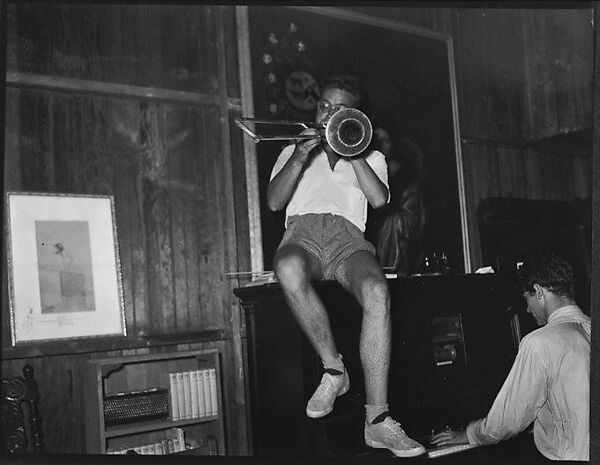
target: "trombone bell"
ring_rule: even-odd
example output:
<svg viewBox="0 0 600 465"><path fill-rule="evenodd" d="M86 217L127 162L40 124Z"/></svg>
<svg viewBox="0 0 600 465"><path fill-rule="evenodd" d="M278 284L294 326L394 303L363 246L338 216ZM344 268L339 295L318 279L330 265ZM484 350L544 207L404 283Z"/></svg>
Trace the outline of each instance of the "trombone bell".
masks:
<svg viewBox="0 0 600 465"><path fill-rule="evenodd" d="M363 152L369 145L371 141L373 132L371 123L367 116L359 110L354 108L345 108L333 114L326 124L325 135L327 141L331 148L337 153L342 156L349 157L355 156Z"/></svg>
<svg viewBox="0 0 600 465"><path fill-rule="evenodd" d="M341 156L350 157L357 155L364 151L370 144L373 132L371 123L367 116L359 110L354 108L344 108L333 114L325 124L311 122L295 121L269 120L250 118L239 118L235 120L237 126L256 143L263 140L303 140L324 137L331 148ZM288 134L282 135L261 133L258 129L259 125L278 125L299 126L298 132L311 127L319 130L319 134Z"/></svg>

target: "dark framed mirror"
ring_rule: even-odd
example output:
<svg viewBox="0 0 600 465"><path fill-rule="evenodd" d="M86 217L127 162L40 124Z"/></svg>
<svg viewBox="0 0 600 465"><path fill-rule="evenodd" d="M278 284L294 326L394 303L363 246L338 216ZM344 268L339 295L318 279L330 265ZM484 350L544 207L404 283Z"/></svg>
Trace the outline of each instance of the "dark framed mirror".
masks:
<svg viewBox="0 0 600 465"><path fill-rule="evenodd" d="M454 272L468 272L470 267L461 159L451 38L442 34L352 12L329 8L287 7L250 7L248 11L254 111L256 118L291 121L312 121L319 93L319 82L331 73L351 73L362 82L366 95L365 111L376 128L384 128L395 142L406 163L410 164L412 175L418 178L424 201L424 214L420 250L412 271L418 271L426 258L445 255ZM271 169L282 147L290 143L285 141L261 141L256 148L256 156L260 218L262 259L264 270L271 270L273 257L284 230L284 211L274 212L267 208L265 197ZM370 210L365 235L376 243L376 212Z"/></svg>

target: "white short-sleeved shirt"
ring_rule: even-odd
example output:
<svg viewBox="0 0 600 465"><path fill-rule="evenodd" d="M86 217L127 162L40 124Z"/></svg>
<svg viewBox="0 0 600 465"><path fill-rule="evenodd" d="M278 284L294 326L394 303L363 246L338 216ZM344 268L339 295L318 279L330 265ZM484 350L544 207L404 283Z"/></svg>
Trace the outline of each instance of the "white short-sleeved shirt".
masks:
<svg viewBox="0 0 600 465"><path fill-rule="evenodd" d="M343 216L364 232L367 218L367 200L359 184L353 167L347 158L341 157L336 163L332 171L326 152L322 150L313 157L310 163L303 172L293 195L286 208L286 223L290 216L311 213L327 213ZM388 187L388 179L387 166L384 155L378 151L374 150L365 157L367 162L381 181ZM283 149L273 167L270 179L274 178L285 165L293 153L295 146L289 145Z"/></svg>

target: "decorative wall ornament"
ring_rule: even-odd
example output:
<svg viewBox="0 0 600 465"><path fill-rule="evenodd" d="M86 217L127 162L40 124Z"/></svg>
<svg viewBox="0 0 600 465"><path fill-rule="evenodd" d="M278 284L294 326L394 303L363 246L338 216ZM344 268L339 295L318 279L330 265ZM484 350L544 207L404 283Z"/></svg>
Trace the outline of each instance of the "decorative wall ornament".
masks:
<svg viewBox="0 0 600 465"><path fill-rule="evenodd" d="M316 60L311 55L311 46L298 25L292 21L287 26L285 32L281 34L275 31L270 32L266 38L261 50L261 65L259 71L259 80L263 82L266 116L276 119L312 119L320 93L316 68Z"/></svg>

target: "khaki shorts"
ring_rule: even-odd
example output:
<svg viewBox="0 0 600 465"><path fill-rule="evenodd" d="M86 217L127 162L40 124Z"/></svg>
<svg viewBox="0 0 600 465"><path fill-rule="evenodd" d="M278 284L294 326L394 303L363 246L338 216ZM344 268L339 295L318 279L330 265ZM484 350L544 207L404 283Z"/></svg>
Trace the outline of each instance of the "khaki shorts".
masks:
<svg viewBox="0 0 600 465"><path fill-rule="evenodd" d="M342 263L355 252L365 250L375 255L374 245L365 239L362 231L351 222L342 216L330 214L311 214L289 216L287 223L287 227L278 249L286 245L293 244L300 246L313 256L320 265L321 276L317 276L318 279L330 280L334 278L335 272Z"/></svg>

